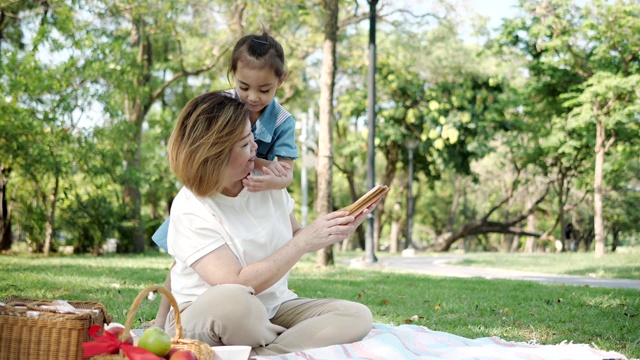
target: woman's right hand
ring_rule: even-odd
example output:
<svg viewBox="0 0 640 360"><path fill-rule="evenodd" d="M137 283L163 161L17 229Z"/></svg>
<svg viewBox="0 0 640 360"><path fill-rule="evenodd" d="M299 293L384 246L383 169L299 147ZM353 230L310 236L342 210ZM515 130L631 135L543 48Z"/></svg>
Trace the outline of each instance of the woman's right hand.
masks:
<svg viewBox="0 0 640 360"><path fill-rule="evenodd" d="M313 252L332 244L336 243L349 237L354 233L358 226L362 224L367 215L374 209L377 202L362 212L356 217L349 215L347 211L336 211L320 216L305 228L300 230L296 235L296 237L300 236L304 244L306 252Z"/></svg>

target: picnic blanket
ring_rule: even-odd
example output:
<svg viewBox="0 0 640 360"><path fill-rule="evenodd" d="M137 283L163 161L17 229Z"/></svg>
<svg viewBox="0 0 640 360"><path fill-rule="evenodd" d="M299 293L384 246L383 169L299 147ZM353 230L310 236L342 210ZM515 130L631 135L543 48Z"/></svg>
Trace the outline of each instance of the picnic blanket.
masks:
<svg viewBox="0 0 640 360"><path fill-rule="evenodd" d="M339 360L344 359L391 360L414 359L418 360L443 359L476 359L483 360L516 359L529 360L533 359L556 360L567 360L571 359L582 360L628 359L617 352L599 350L585 344L562 343L557 345L545 345L517 342L511 342L503 340L498 337L489 337L474 339L470 339L444 332L434 331L422 326L412 325L404 325L396 326L376 323L370 333L361 341L349 344L331 346L275 356L254 356L250 359L261 360L292 360L296 359L315 360Z"/></svg>

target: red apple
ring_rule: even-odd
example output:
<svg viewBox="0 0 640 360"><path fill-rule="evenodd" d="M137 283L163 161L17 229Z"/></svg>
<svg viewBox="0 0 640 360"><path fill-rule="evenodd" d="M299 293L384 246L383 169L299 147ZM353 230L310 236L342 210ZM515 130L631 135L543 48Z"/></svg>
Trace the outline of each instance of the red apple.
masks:
<svg viewBox="0 0 640 360"><path fill-rule="evenodd" d="M178 348L174 348L172 347L167 355L165 355L165 359L168 360L170 360L171 356L178 351L180 351L180 349Z"/></svg>
<svg viewBox="0 0 640 360"><path fill-rule="evenodd" d="M122 340L122 334L124 333L125 327L119 324L110 324L109 326L105 328L105 332L108 332L115 335L121 340ZM133 339L130 335L126 342L124 343L133 345Z"/></svg>
<svg viewBox="0 0 640 360"><path fill-rule="evenodd" d="M168 359L171 360L197 360L197 357L191 351L187 350L180 350L176 352Z"/></svg>

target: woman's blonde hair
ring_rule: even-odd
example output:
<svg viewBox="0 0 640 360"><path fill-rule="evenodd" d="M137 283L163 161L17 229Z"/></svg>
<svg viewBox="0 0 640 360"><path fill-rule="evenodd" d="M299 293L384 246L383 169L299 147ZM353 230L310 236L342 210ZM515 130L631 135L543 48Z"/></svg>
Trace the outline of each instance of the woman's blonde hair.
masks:
<svg viewBox="0 0 640 360"><path fill-rule="evenodd" d="M244 134L249 114L248 110L242 102L229 96L222 92L210 92L192 99L183 109L174 127L168 143L168 158L171 169L182 183L198 196L210 196L220 192L223 188L231 152L234 145Z"/></svg>

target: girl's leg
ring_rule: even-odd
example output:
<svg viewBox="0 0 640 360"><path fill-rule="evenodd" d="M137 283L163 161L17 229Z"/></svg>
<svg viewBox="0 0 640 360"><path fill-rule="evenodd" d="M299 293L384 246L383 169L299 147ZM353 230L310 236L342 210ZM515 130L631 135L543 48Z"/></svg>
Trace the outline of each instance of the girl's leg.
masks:
<svg viewBox="0 0 640 360"><path fill-rule="evenodd" d="M254 347L264 346L274 341L284 328L270 322L263 304L256 297L252 288L234 284L226 284L212 287L204 293L194 302L180 305L180 313L183 338L199 340L214 346L225 345L248 345ZM170 336L175 336L175 319L173 311L168 316L165 328Z"/></svg>
<svg viewBox="0 0 640 360"><path fill-rule="evenodd" d="M282 354L302 350L332 345L349 343L362 340L372 329L372 313L366 306L359 303L344 300L332 299L315 299L299 298L282 303L275 317L271 319L272 323L288 328L271 343L264 347L254 348L253 353L260 355Z"/></svg>

